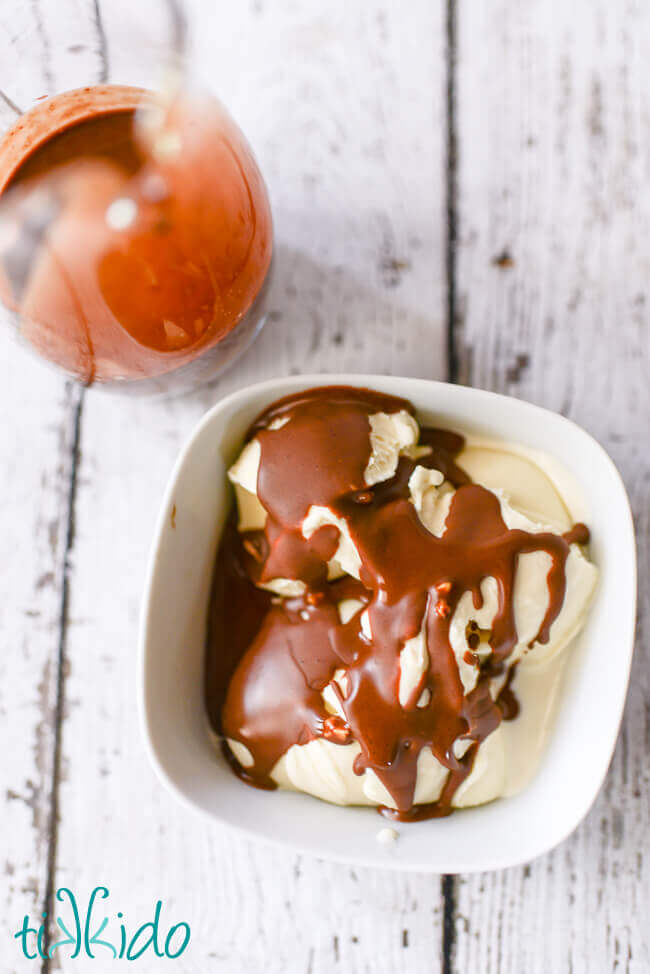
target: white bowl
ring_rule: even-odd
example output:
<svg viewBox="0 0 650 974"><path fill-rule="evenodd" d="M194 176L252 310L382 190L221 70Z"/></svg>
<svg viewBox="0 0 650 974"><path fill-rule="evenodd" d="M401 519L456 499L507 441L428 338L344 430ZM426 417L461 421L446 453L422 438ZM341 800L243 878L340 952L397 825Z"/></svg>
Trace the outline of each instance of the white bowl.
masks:
<svg viewBox="0 0 650 974"><path fill-rule="evenodd" d="M633 648L636 578L634 534L628 500L620 476L606 453L590 435L563 417L527 403L488 392L432 381L382 376L316 375L273 380L244 389L216 404L201 420L175 465L163 502L151 554L141 622L140 695L144 732L152 762L160 778L186 804L250 836L283 844L289 849L351 863L440 873L479 871L516 865L542 854L568 836L589 810L605 777L621 720ZM265 792L246 786L234 775L209 741L203 698L203 670L206 614L216 545L231 500L225 474L254 415L276 398L307 387L332 384L362 385L410 399L421 416L453 429L502 439L551 455L577 483L586 501L585 517L592 532L592 555L601 575L586 629L572 650L554 724L540 769L525 792L484 806L456 812L448 818L398 826L400 839L387 848L376 841L379 830L387 824L373 809L334 806L305 795L281 791Z"/></svg>

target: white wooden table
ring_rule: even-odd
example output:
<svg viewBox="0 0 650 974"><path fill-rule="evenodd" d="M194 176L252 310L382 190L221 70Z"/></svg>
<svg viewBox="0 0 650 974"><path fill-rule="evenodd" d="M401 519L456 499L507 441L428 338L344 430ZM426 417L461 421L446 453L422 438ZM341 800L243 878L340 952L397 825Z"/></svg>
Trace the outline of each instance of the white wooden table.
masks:
<svg viewBox="0 0 650 974"><path fill-rule="evenodd" d="M632 0L411 0L247 0L218 4L194 0L197 59L253 143L271 192L278 240L272 323L240 364L219 384L181 400L133 402L77 389L2 336L0 457L2 462L0 719L1 741L0 967L3 971L56 970L22 960L12 936L26 912L38 916L59 886L70 885L81 899L102 882L131 924L150 919L156 899L163 899L165 918L191 922L193 942L174 969L200 974L433 971L483 974L649 971L649 644L650 118L650 4ZM574 835L551 853L523 868L468 877L406 876L323 863L245 841L187 812L160 786L148 764L139 733L135 686L137 618L147 552L163 487L178 449L201 413L223 393L260 378L292 372L373 371L451 379L520 396L570 415L595 435L617 461L633 501L640 548L639 633L625 719L610 773L593 809ZM0 122L13 119L12 63L24 30L37 30L44 83L55 78L63 45L76 46L101 78L103 57L120 57L110 38L116 0L76 0L73 19L62 23L58 0L2 0L0 18ZM60 955L61 971L110 971L102 962ZM161 962L144 955L137 970L158 973Z"/></svg>

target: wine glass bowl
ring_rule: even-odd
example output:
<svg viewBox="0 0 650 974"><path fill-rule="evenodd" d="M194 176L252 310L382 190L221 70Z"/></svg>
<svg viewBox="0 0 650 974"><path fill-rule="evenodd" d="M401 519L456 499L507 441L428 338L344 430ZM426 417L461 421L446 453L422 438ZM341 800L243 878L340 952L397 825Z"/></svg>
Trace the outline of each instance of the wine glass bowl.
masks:
<svg viewBox="0 0 650 974"><path fill-rule="evenodd" d="M272 251L272 224L267 190L247 141L218 100L191 85L173 50L161 72L158 91L122 84L88 85L40 100L19 118L0 143L0 298L13 313L18 332L37 352L85 384L95 383L130 392L181 392L221 373L247 346L266 320L265 296Z"/></svg>

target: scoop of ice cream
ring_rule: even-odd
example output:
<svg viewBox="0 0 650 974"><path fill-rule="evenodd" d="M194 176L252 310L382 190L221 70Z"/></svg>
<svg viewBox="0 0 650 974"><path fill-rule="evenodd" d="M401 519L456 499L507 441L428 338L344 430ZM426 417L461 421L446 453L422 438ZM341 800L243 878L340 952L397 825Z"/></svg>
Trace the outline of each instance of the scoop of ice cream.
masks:
<svg viewBox="0 0 650 974"><path fill-rule="evenodd" d="M393 413L379 412L368 415L370 452L363 476L363 486L371 486L394 477L400 456L416 457L428 452L428 447L418 447L419 429L416 419L403 408ZM238 527L241 532L261 530L266 526L268 513L259 498L257 491L258 474L261 458L261 443L256 435L243 449L238 458L228 471L228 476L235 488L238 512ZM328 578L332 580L347 574L359 578L360 559L348 532L346 521L326 507L311 504L302 522L301 531L304 538L308 540L323 526L332 526L340 533L336 553L328 562ZM284 597L304 594L305 584L300 579L274 578L257 582L260 586ZM290 416L270 420L265 430L270 433L283 429L291 420Z"/></svg>
<svg viewBox="0 0 650 974"><path fill-rule="evenodd" d="M251 555L246 564L252 585L274 593L273 604L234 675L223 712L223 729L244 778L300 790L339 804L375 804L408 818L447 813L451 807L481 803L518 790L533 772L543 745L566 648L583 624L597 574L578 542L586 540L586 530L572 530L567 510L551 479L534 463L503 445L462 444L461 438L438 430L420 430L409 405L337 389L315 391L274 406L253 426L253 434L228 473L236 491L239 533ZM466 456L474 484L461 468Z"/></svg>
<svg viewBox="0 0 650 974"><path fill-rule="evenodd" d="M549 602L548 576L551 566L551 557L542 550L519 554L514 582L513 603L517 640L509 655L510 665L525 658L526 665L548 660L564 648L582 625L596 579L596 569L587 559L578 544L571 544L564 568L566 588L561 608L550 628L548 639L543 643L537 639ZM480 665L490 653L489 634L499 607L497 580L487 575L481 582L481 607L476 606L470 592L463 592L450 624L450 638L466 693L475 687ZM412 498L422 522L434 535L444 535L445 521L454 493L452 486L443 482L438 472L416 467L409 483ZM518 471L526 470L527 478L516 481L518 493L529 508L548 509L551 515L562 519L561 499L543 473L522 458L516 458ZM502 518L508 529L536 534L553 533L553 527L532 520L509 502L507 490L491 488L499 501ZM504 476L514 465L507 453L482 449L482 453L491 473L498 472L499 463L504 466ZM480 476L480 464L475 465L475 475Z"/></svg>

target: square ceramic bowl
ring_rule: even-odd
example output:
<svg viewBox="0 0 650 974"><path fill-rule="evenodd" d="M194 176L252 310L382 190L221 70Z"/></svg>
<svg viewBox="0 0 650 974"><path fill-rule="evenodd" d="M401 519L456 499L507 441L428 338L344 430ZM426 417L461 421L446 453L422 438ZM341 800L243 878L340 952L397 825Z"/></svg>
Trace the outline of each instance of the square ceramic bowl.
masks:
<svg viewBox="0 0 650 974"><path fill-rule="evenodd" d="M488 392L432 381L382 376L316 375L273 380L241 390L218 403L202 419L176 463L164 498L152 549L142 615L140 693L144 733L152 762L160 778L186 804L247 835L321 857L352 863L440 873L467 872L512 866L530 860L556 845L574 830L593 803L608 768L622 715L632 653L635 615L635 544L629 505L620 476L606 453L588 434L567 419L530 404ZM225 475L251 420L274 399L308 387L331 384L363 385L412 400L420 417L459 431L503 439L547 454L563 467L561 494L571 482L583 496L583 516L592 530L592 557L599 568L599 583L587 626L573 647L548 745L539 772L520 795L455 813L448 818L397 826L400 838L386 849L376 838L386 823L373 809L334 806L305 795L281 791L267 792L247 787L231 772L209 740L203 701L203 670L206 615L216 544L232 499Z"/></svg>

